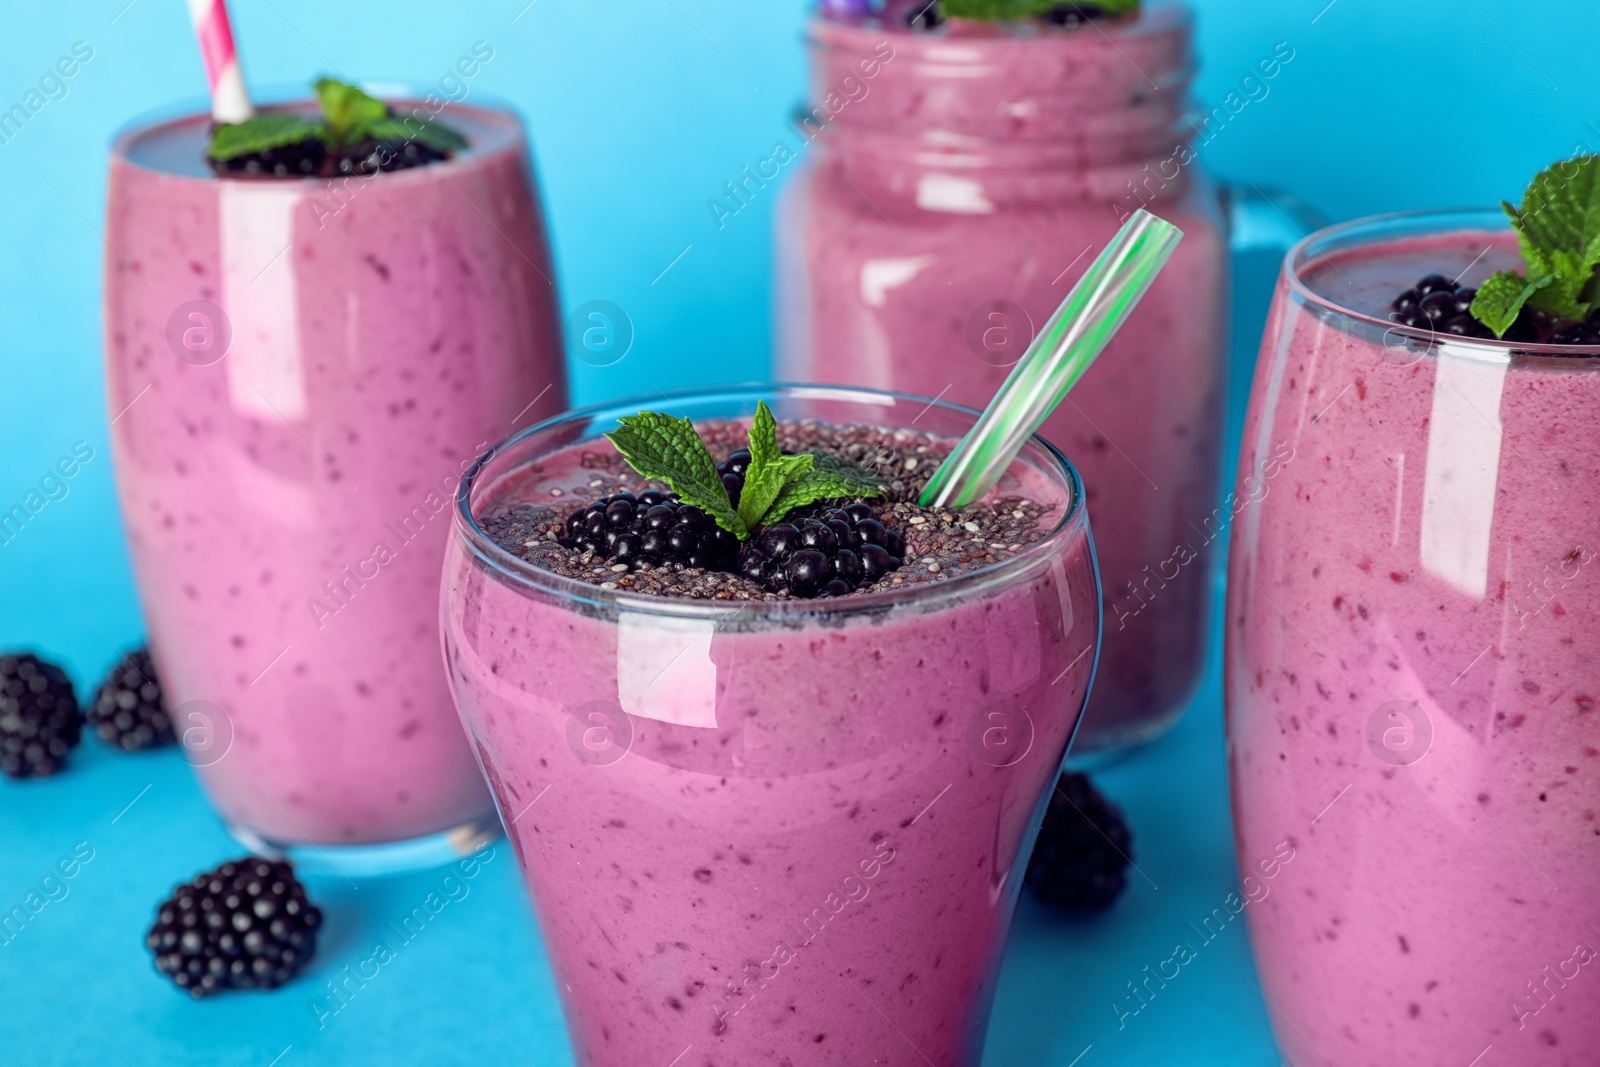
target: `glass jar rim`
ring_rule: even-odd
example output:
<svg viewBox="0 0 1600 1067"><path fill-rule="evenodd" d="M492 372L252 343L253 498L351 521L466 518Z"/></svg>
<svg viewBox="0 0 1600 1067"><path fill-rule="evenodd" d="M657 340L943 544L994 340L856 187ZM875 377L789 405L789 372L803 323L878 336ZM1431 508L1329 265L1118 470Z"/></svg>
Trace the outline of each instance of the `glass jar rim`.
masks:
<svg viewBox="0 0 1600 1067"><path fill-rule="evenodd" d="M211 100L209 96L191 95L146 109L119 124L111 134L109 150L113 162L159 174L175 181L216 182L216 176L192 174L152 167L133 159L127 151L135 139L163 127L199 120L210 120ZM447 101L440 114L447 114L453 109L476 111L508 121L509 130L501 143L471 146L451 159L439 161L426 166L381 174L385 183L416 179L428 171L446 167L453 172L507 149L522 151L528 142L526 123L512 102L493 94L473 92L473 101ZM252 88L252 102L256 107L277 108L310 103L314 98L311 82L276 82ZM431 90L429 84L401 79L363 78L356 83L364 90L388 103L421 103Z"/></svg>
<svg viewBox="0 0 1600 1067"><path fill-rule="evenodd" d="M1111 25L1058 29L1035 22L997 25L966 23L958 33L900 31L880 18L844 19L816 14L803 33L810 66L810 85L805 102L790 115L790 126L824 151L866 152L916 168L955 169L1013 174L1029 189L1049 176L1071 174L1070 186L1096 185L1121 191L1126 182L1142 180L1141 165L1153 166L1196 137L1199 114L1190 95L1196 67L1192 41L1193 11L1183 4L1160 3ZM935 156L927 162L909 163L908 154Z"/></svg>
<svg viewBox="0 0 1600 1067"><path fill-rule="evenodd" d="M1510 222L1502 211L1490 208L1446 208L1405 211L1368 216L1328 226L1304 237L1288 249L1282 267L1291 294L1302 303L1318 309L1327 318L1361 324L1385 334L1427 346L1431 352L1446 347L1457 353L1479 352L1522 357L1549 357L1570 363L1576 360L1600 359L1600 345L1563 345L1441 335L1432 331L1404 325L1350 308L1309 286L1303 276L1308 267L1333 257L1319 246L1332 245L1340 252L1404 237L1434 236L1466 231L1511 233Z"/></svg>
<svg viewBox="0 0 1600 1067"><path fill-rule="evenodd" d="M456 493L452 532L497 580L525 591L541 592L580 605L636 615L712 621L746 611L755 619L783 623L815 618L840 619L864 615L885 616L891 608L973 595L1031 573L1081 531L1088 537L1084 486L1077 470L1058 448L1035 433L1028 440L1051 465L1044 473L1061 484L1070 501L1055 525L1040 539L1007 558L952 577L846 598L735 601L657 596L601 587L533 565L500 547L482 528L472 510L473 490L495 459L534 436L663 403L748 399L752 410L757 399L771 400L775 395L890 405L900 401L977 417L975 409L908 393L851 387L796 383L750 384L683 389L602 402L565 412L513 433L479 456L461 478ZM594 437L562 439L556 447L565 450ZM518 458L518 465L536 461L541 454Z"/></svg>
<svg viewBox="0 0 1600 1067"><path fill-rule="evenodd" d="M819 45L826 32L836 30L842 34L872 33L879 35L887 33L896 41L913 41L918 48L937 53L941 60L958 59L961 46L1004 42L1023 48L1041 41L1058 42L1071 37L1075 30L1051 30L1039 33L1019 34L998 32L987 34L969 33L956 36L914 31L907 28L886 26L881 18L875 15L849 20L830 17L818 10L808 18L805 33L806 43L811 46ZM1127 39L1194 29L1195 12L1190 4L1181 0L1158 0L1154 3L1141 4L1136 18L1116 21L1104 27L1090 23L1089 27L1108 40Z"/></svg>

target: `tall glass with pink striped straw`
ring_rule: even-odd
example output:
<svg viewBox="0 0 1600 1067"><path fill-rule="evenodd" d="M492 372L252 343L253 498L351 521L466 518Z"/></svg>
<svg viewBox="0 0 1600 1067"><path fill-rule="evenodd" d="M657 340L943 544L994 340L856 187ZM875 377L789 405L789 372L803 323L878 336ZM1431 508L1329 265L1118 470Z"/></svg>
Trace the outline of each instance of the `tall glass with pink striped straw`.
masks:
<svg viewBox="0 0 1600 1067"><path fill-rule="evenodd" d="M525 132L514 113L478 102L477 80L496 54L483 42L448 60L452 74L433 86L374 97L332 81L318 83L318 98L250 106L223 0L190 0L214 107L128 127L112 146L106 230L105 332L108 405L120 500L153 653L188 755L228 828L253 849L356 876L441 861L474 848L499 825L453 707L440 657L438 587L454 483L488 443L565 408L567 396L553 273Z"/></svg>

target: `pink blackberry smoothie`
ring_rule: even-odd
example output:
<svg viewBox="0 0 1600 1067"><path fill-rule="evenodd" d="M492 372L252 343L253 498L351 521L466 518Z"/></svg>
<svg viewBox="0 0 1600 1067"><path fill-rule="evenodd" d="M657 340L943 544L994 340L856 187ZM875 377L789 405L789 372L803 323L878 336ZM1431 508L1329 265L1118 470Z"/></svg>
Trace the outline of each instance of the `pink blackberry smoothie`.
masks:
<svg viewBox="0 0 1600 1067"><path fill-rule="evenodd" d="M1249 911L1251 938L1280 1045L1294 1065L1481 1064L1592 1065L1600 1038L1600 709L1600 580L1592 564L1600 551L1600 350L1456 339L1387 325L1388 302L1430 272L1473 285L1498 269L1520 268L1515 243L1498 212L1388 216L1315 234L1290 256L1263 343L1239 467L1260 488L1233 526L1226 642L1229 747L1239 864L1250 867L1286 838L1295 849L1292 882Z"/></svg>
<svg viewBox="0 0 1600 1067"><path fill-rule="evenodd" d="M1131 211L1142 205L1183 229L1185 239L1134 315L1041 431L1082 470L1096 531L1105 601L1106 641L1097 682L1074 753L1090 753L1131 744L1163 731L1180 713L1203 669L1221 439L1228 257L1216 192L1194 159L1184 121L1193 66L1189 10L1160 4L1134 19L1074 30L1002 28L955 20L936 32L909 32L898 22L814 20L810 32L815 108L799 127L816 141L809 169L787 188L779 234L779 364L784 380L836 382L921 393L980 408L992 397L1031 338Z"/></svg>
<svg viewBox="0 0 1600 1067"><path fill-rule="evenodd" d="M622 406L565 417L510 442L465 485L444 587L445 649L454 690L522 864L561 992L577 1063L602 1067L674 1062L683 1067L794 1064L976 1065L999 960L1031 844L1093 674L1098 608L1087 525L1070 468L1035 438L995 492L997 499L1025 498L1048 510L1041 538L1001 562L937 581L825 600L698 600L631 594L563 577L515 558L487 536L503 509L554 504L585 493L615 417L638 409ZM921 410L918 430L953 440L971 416L921 399L836 390L768 395L778 418L902 427ZM673 398L673 408L694 419L746 417L758 394Z"/></svg>
<svg viewBox="0 0 1600 1067"><path fill-rule="evenodd" d="M154 655L207 792L234 832L255 846L374 846L492 822L491 802L461 731L437 657L437 582L450 522L446 508L457 479L489 441L565 406L566 392L548 250L520 123L507 113L453 104L441 117L469 137L471 147L445 163L349 180L217 179L202 160L210 118L195 116L133 130L117 140L111 160L105 276L108 407L123 516Z"/></svg>

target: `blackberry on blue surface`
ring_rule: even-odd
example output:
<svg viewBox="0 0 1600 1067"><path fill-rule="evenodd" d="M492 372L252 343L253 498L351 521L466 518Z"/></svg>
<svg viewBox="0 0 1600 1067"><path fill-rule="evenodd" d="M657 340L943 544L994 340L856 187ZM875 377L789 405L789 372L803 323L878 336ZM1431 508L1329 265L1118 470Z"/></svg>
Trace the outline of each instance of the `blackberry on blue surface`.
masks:
<svg viewBox="0 0 1600 1067"><path fill-rule="evenodd" d="M67 754L80 742L83 719L71 681L60 667L27 653L0 654L0 771L13 778L49 777L63 768Z"/></svg>
<svg viewBox="0 0 1600 1067"><path fill-rule="evenodd" d="M181 886L159 906L155 922L146 935L146 946L154 953L156 969L197 999L230 989L273 989L295 977L314 954L323 913L307 899L306 891L288 863L252 857L225 863Z"/></svg>
<svg viewBox="0 0 1600 1067"><path fill-rule="evenodd" d="M124 752L144 751L173 744L176 738L149 649L141 648L125 655L112 669L86 711L87 721L100 741Z"/></svg>
<svg viewBox="0 0 1600 1067"><path fill-rule="evenodd" d="M1123 891L1132 854L1131 833L1119 810L1112 805L1082 773L1063 773L1052 794L1025 876L1025 883L1043 903L1067 912L1097 911L1108 907Z"/></svg>

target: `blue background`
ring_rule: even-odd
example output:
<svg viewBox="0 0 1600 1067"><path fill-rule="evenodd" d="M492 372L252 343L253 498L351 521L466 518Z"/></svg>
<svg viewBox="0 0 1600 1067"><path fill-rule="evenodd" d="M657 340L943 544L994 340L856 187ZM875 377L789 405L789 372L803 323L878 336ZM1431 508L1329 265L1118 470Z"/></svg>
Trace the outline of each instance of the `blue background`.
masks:
<svg viewBox="0 0 1600 1067"><path fill-rule="evenodd" d="M661 387L760 378L768 367L772 189L718 230L705 201L771 146L804 91L800 3L741 0L500 0L455 4L235 0L235 28L252 84L300 83L318 72L430 82L481 39L496 51L471 88L511 101L526 115L535 141L565 309L596 298L621 305L637 331L632 353L610 368L574 365L574 399L584 403ZM0 955L0 1061L51 1064L425 1062L568 1064L558 1006L509 850L503 847L456 902L320 1032L308 1004L326 978L369 954L376 932L421 901L442 872L363 883L316 879L311 890L330 915L324 945L310 974L283 992L193 1004L155 977L140 941L155 904L176 883L234 854L178 755L115 758L90 740L58 780L0 786L0 910L8 910L81 840L96 850L63 899L47 906ZM0 296L6 357L0 400L0 503L9 508L78 440L96 451L69 489L0 551L0 646L35 648L62 660L87 687L142 630L116 514L105 430L98 309L106 143L134 115L204 91L200 62L179 0L85 0L11 6L0 42L0 111L11 106L80 39L95 55L0 151ZM1294 61L1201 152L1215 174L1289 192L1336 219L1399 209L1515 200L1533 171L1580 146L1600 149L1600 98L1593 58L1600 8L1577 0L1333 0L1200 0L1198 99L1214 106L1280 41L1295 48ZM1109 1003L1237 886L1230 845L1215 651L1209 683L1177 732L1101 778L1136 826L1139 869L1128 894L1105 919L1066 923L1024 902L1002 980L989 1049L989 1064L1277 1063L1241 923L1232 925L1122 1030ZM1274 257L1257 255L1237 264L1235 421L1271 281Z"/></svg>

